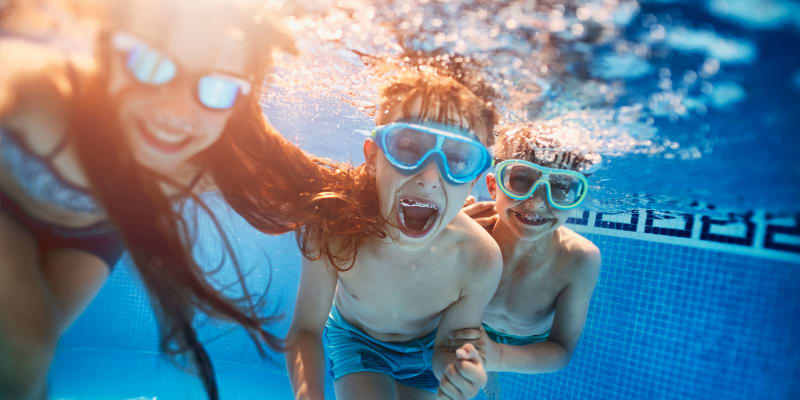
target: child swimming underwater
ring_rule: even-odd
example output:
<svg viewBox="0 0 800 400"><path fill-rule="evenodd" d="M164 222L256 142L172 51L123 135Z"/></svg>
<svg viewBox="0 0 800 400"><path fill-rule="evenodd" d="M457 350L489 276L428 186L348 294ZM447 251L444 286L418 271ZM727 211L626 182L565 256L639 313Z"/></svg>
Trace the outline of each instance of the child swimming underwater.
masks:
<svg viewBox="0 0 800 400"><path fill-rule="evenodd" d="M281 348L280 340L264 329L267 319L260 315L248 295L232 300L206 281L203 269L193 260L187 223L175 204L190 197L203 204L196 194L217 188L233 208L264 233L283 233L315 222L313 211L338 195L324 186L335 180L338 173L289 143L265 122L258 100L273 49L294 50L290 40L260 10L219 0L193 1L120 0L113 2L95 2L111 8L96 13L107 17L98 23L97 37L88 39L97 52L91 55L50 47L46 36L36 41L35 32L3 32L0 47L0 265L0 398L43 398L46 394L46 376L58 339L99 290L124 250L128 250L149 292L159 322L162 350L170 355L183 354L197 370L211 398L219 398L213 366L191 323L197 311L240 324L258 344ZM346 210L346 202L335 202L336 210ZM25 2L14 2L14 7L27 7Z"/></svg>
<svg viewBox="0 0 800 400"><path fill-rule="evenodd" d="M484 309L499 281L501 265L500 252L485 230L458 210L481 173L492 163L486 146L493 141L492 129L498 118L493 108L454 79L417 68L391 79L382 91L373 138L364 143L365 164L361 167L370 183L366 190L375 199L374 212L385 222L386 235L367 237L361 242L349 268L343 268L326 259L304 260L300 289L288 341L289 349L286 358L297 399L322 399L324 363L322 341L323 329L327 340L337 399L392 398L441 398L460 399L473 397L486 380L483 362L470 343L454 352L441 346L451 330L478 326ZM348 238L331 238L327 242L337 243Z"/></svg>
<svg viewBox="0 0 800 400"><path fill-rule="evenodd" d="M599 251L593 243L564 226L571 210L580 205L588 190L587 175L599 165L599 155L568 148L558 138L557 133L548 133L535 123L504 126L499 131L498 142L493 150L496 162L495 173L487 176L487 185L494 202L494 226L487 226L503 253L503 275L496 293L483 314L483 329L466 329L453 333L451 345L456 347L465 341L473 341L486 357L488 371L504 371L522 373L541 373L557 371L567 365L574 351L584 326L590 301L599 273L601 260ZM485 204L466 206L485 222L493 221L484 214L478 215L485 208ZM496 374L491 375L487 394L499 396Z"/></svg>

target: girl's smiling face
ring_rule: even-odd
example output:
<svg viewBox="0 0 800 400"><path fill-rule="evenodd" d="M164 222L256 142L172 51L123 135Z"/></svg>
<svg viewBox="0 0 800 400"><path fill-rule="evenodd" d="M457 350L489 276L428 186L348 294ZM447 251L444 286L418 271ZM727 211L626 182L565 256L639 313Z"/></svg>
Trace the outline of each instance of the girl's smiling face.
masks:
<svg viewBox="0 0 800 400"><path fill-rule="evenodd" d="M119 103L118 111L125 135L137 161L145 166L162 173L173 172L216 142L220 137L232 113L232 108L218 110L205 107L198 101L198 78L209 73L247 80L252 74L246 41L234 15L218 8L193 6L186 0L163 2L145 0L133 3L124 10L117 10L120 31L151 47L156 54L171 61L177 68L173 79L161 85L148 85L139 82L127 68L128 52L112 49L111 56L109 92ZM201 24L197 21L213 21ZM239 101L244 96L240 92ZM177 6L181 12L174 11Z"/></svg>

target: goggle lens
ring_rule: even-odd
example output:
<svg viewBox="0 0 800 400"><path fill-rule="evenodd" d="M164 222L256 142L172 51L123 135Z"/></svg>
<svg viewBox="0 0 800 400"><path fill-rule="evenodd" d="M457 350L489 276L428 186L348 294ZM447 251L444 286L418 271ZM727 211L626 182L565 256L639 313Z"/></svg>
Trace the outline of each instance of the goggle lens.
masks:
<svg viewBox="0 0 800 400"><path fill-rule="evenodd" d="M385 136L386 150L392 157L407 167L411 167L417 164L423 156L436 146L437 137L408 128L402 128L398 129L394 129Z"/></svg>
<svg viewBox="0 0 800 400"><path fill-rule="evenodd" d="M172 80L176 76L177 69L174 63L157 51L150 48L142 44L138 44L131 48L128 54L126 65L129 70L136 79L141 82L153 85L159 85L164 84Z"/></svg>
<svg viewBox="0 0 800 400"><path fill-rule="evenodd" d="M213 109L228 109L233 107L242 88L240 84L233 80L218 76L203 76L198 81L198 97L200 102L207 107Z"/></svg>
<svg viewBox="0 0 800 400"><path fill-rule="evenodd" d="M442 150L446 157L447 164L452 175L456 177L461 178L473 175L476 169L481 169L483 166L481 162L483 149L475 144L464 142L459 142L445 139Z"/></svg>
<svg viewBox="0 0 800 400"><path fill-rule="evenodd" d="M583 192L583 183L575 177L570 175L552 173L549 178L548 181L550 185L550 193L552 201L557 205L561 207L568 207L579 201Z"/></svg>
<svg viewBox="0 0 800 400"><path fill-rule="evenodd" d="M542 172L524 165L511 165L505 169L502 182L506 189L515 196L520 197L526 196L535 183L542 177Z"/></svg>

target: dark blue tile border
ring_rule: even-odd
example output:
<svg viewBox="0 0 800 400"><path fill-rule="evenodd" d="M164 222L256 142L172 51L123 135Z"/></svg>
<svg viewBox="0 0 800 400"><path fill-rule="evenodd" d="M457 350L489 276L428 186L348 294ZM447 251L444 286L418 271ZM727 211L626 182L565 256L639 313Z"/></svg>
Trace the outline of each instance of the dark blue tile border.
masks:
<svg viewBox="0 0 800 400"><path fill-rule="evenodd" d="M689 238L692 236L692 231L694 224L694 216L691 214L678 214L675 216L664 214L658 214L653 210L646 210L646 219L644 233L667 236ZM678 215L684 219L684 225L683 229L653 227L655 220L674 219L678 218Z"/></svg>
<svg viewBox="0 0 800 400"><path fill-rule="evenodd" d="M569 224L588 226L589 219L590 215L590 211L588 210L584 210L582 214L581 218L569 217L566 223Z"/></svg>
<svg viewBox="0 0 800 400"><path fill-rule="evenodd" d="M792 227L776 225L767 225L764 243L764 248L786 251L796 253L800 253L800 245L776 242L775 239L776 234L780 234L794 236L800 238L800 214L796 214L793 218L796 224ZM767 216L767 221L776 217L769 214Z"/></svg>
<svg viewBox="0 0 800 400"><path fill-rule="evenodd" d="M713 219L707 216L702 216L702 227L700 236L700 240L710 241L737 245L752 246L755 232L755 225L752 220L753 213L749 212L744 214L729 214L728 220L723 220ZM728 225L733 223L737 224L744 223L746 227L746 233L744 237L738 237L711 233L711 227L715 225Z"/></svg>
<svg viewBox="0 0 800 400"><path fill-rule="evenodd" d="M596 227L608 229L635 232L637 231L639 215L639 210L632 210L630 213L630 222L626 223L619 222L605 221L603 219L604 212L597 212L594 226Z"/></svg>
<svg viewBox="0 0 800 400"><path fill-rule="evenodd" d="M623 213L606 213L590 210L584 210L576 216L568 218L567 224L579 232L633 238L643 240L678 244L707 249L713 248L719 251L736 253L800 263L800 213L792 215L782 214L778 215L762 212L733 213L708 215L641 209L636 209ZM612 221L606 214L615 216L620 222ZM644 223L639 227L640 214L645 218ZM725 232L730 228L736 228L734 234ZM670 223L658 222L672 220Z"/></svg>

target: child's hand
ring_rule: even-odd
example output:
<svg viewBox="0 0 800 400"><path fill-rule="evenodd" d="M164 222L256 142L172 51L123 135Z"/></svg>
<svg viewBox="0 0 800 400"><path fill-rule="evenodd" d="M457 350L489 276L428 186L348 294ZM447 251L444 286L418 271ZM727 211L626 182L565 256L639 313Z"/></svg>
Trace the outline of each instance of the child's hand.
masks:
<svg viewBox="0 0 800 400"><path fill-rule="evenodd" d="M475 347L482 359L484 366L490 366L495 364L498 354L496 347L496 343L489 338L483 328L467 328L454 331L450 333L445 343L445 347L455 350L467 343L471 343Z"/></svg>
<svg viewBox="0 0 800 400"><path fill-rule="evenodd" d="M477 202L474 196L470 195L466 200L461 210L464 212L488 231L492 230L496 222L498 217L494 208L495 201L489 201Z"/></svg>
<svg viewBox="0 0 800 400"><path fill-rule="evenodd" d="M472 344L467 343L456 350L455 354L458 360L453 364L448 365L442 378L437 395L437 399L458 400L467 400L476 396L478 392L487 382L487 376L480 356L478 352Z"/></svg>

